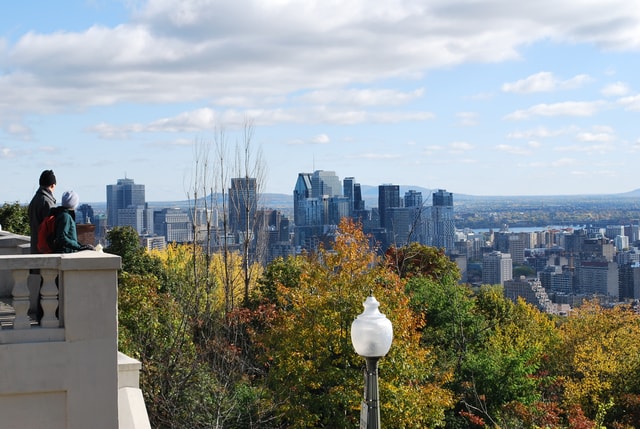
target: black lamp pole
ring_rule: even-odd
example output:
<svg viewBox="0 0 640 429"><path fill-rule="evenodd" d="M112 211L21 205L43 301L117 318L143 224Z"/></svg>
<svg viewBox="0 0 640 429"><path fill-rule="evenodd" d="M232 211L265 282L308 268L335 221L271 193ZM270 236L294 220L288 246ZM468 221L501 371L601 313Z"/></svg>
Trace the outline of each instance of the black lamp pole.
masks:
<svg viewBox="0 0 640 429"><path fill-rule="evenodd" d="M379 391L378 384L378 365L379 357L366 357L365 382L365 402L367 406L367 422L366 429L380 429Z"/></svg>

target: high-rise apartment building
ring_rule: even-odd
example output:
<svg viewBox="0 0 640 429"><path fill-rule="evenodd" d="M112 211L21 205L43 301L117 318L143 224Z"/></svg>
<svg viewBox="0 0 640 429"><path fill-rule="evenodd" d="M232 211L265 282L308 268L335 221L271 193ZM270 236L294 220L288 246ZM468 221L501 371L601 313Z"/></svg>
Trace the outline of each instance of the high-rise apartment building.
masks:
<svg viewBox="0 0 640 429"><path fill-rule="evenodd" d="M511 255L507 253L503 253L498 251L494 251L484 255L482 262L482 283L490 285L497 284L504 285L504 282L508 280L512 280L512 272L513 272Z"/></svg>
<svg viewBox="0 0 640 429"><path fill-rule="evenodd" d="M619 275L617 263L606 261L582 261L580 265L576 267L577 285L577 292L586 295L603 295L618 298L619 294Z"/></svg>
<svg viewBox="0 0 640 429"><path fill-rule="evenodd" d="M125 178L123 179L118 179L117 184L107 185L106 189L107 215L107 224L108 228L125 225L123 223L124 219L130 220L131 216L130 210L122 213L123 221L120 220L120 211L130 209L143 209L145 206L145 186L140 184L135 184L133 179ZM136 229L140 235L144 229L150 230L154 228L147 228L153 221L146 218L146 223L140 229Z"/></svg>

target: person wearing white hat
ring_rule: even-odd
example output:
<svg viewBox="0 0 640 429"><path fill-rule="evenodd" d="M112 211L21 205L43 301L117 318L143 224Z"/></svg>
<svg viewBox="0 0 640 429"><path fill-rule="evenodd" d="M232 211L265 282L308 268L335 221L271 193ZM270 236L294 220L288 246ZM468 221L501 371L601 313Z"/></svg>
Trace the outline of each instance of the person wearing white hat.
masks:
<svg viewBox="0 0 640 429"><path fill-rule="evenodd" d="M78 242L75 218L75 210L79 203L79 196L75 191L71 190L66 192L62 195L61 206L56 209L56 214L55 228L56 234L54 242L55 246L54 252L59 253L70 253L82 250L93 250L93 245L84 245Z"/></svg>

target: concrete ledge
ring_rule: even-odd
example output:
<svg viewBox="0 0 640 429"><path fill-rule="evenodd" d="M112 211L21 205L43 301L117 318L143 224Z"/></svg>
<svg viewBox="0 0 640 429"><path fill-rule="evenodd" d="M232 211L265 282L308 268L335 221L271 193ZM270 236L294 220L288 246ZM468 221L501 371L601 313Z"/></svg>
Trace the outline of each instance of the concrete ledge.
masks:
<svg viewBox="0 0 640 429"><path fill-rule="evenodd" d="M125 387L118 390L118 429L151 429L141 389L129 387Z"/></svg>
<svg viewBox="0 0 640 429"><path fill-rule="evenodd" d="M9 329L4 329L0 330L0 344L38 343L41 342L50 342L65 341L65 330L62 328L43 328L34 326L30 329L23 329L19 330Z"/></svg>
<svg viewBox="0 0 640 429"><path fill-rule="evenodd" d="M141 362L128 356L121 352L118 352L118 388L128 387L139 388L139 372L142 367Z"/></svg>

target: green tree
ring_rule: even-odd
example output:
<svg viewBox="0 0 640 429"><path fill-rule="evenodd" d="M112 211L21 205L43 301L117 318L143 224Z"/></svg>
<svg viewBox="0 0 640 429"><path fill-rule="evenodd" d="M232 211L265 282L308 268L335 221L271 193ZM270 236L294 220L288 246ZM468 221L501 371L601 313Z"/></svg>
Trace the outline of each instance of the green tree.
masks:
<svg viewBox="0 0 640 429"><path fill-rule="evenodd" d="M394 270L401 278L409 278L417 276L435 279L439 279L445 276L455 279L456 281L460 279L460 274L457 265L446 257L443 249L439 249L435 247L426 246L416 242L413 242L405 246L398 248L394 246L390 247L386 252L386 256L385 261L387 268Z"/></svg>
<svg viewBox="0 0 640 429"><path fill-rule="evenodd" d="M422 332L422 344L433 349L437 355L437 364L442 371L449 370L454 374L448 386L455 393L458 400L457 406L447 417L447 427L465 427L469 424L515 427L510 420L515 413L507 407L512 407L521 412L519 416L533 414L541 399L543 388L549 381L541 372L547 350L554 342L556 337L554 327L549 318L523 302L514 304L503 296L501 286L485 286L475 293L467 286L458 284L453 276L443 276L439 279L418 276L411 278L407 284L407 290L414 310L423 314L427 322Z"/></svg>
<svg viewBox="0 0 640 429"><path fill-rule="evenodd" d="M16 234L28 236L30 235L30 228L27 207L21 205L17 202L11 204L6 202L0 208L0 225L3 230Z"/></svg>
<svg viewBox="0 0 640 429"><path fill-rule="evenodd" d="M126 226L122 227L115 227L107 232L107 240L109 244L104 250L108 253L115 254L121 257L122 261L122 271L134 274L139 274L146 275L151 274L156 275L161 274L160 261L149 254L144 247L141 246L137 231L132 226Z"/></svg>

